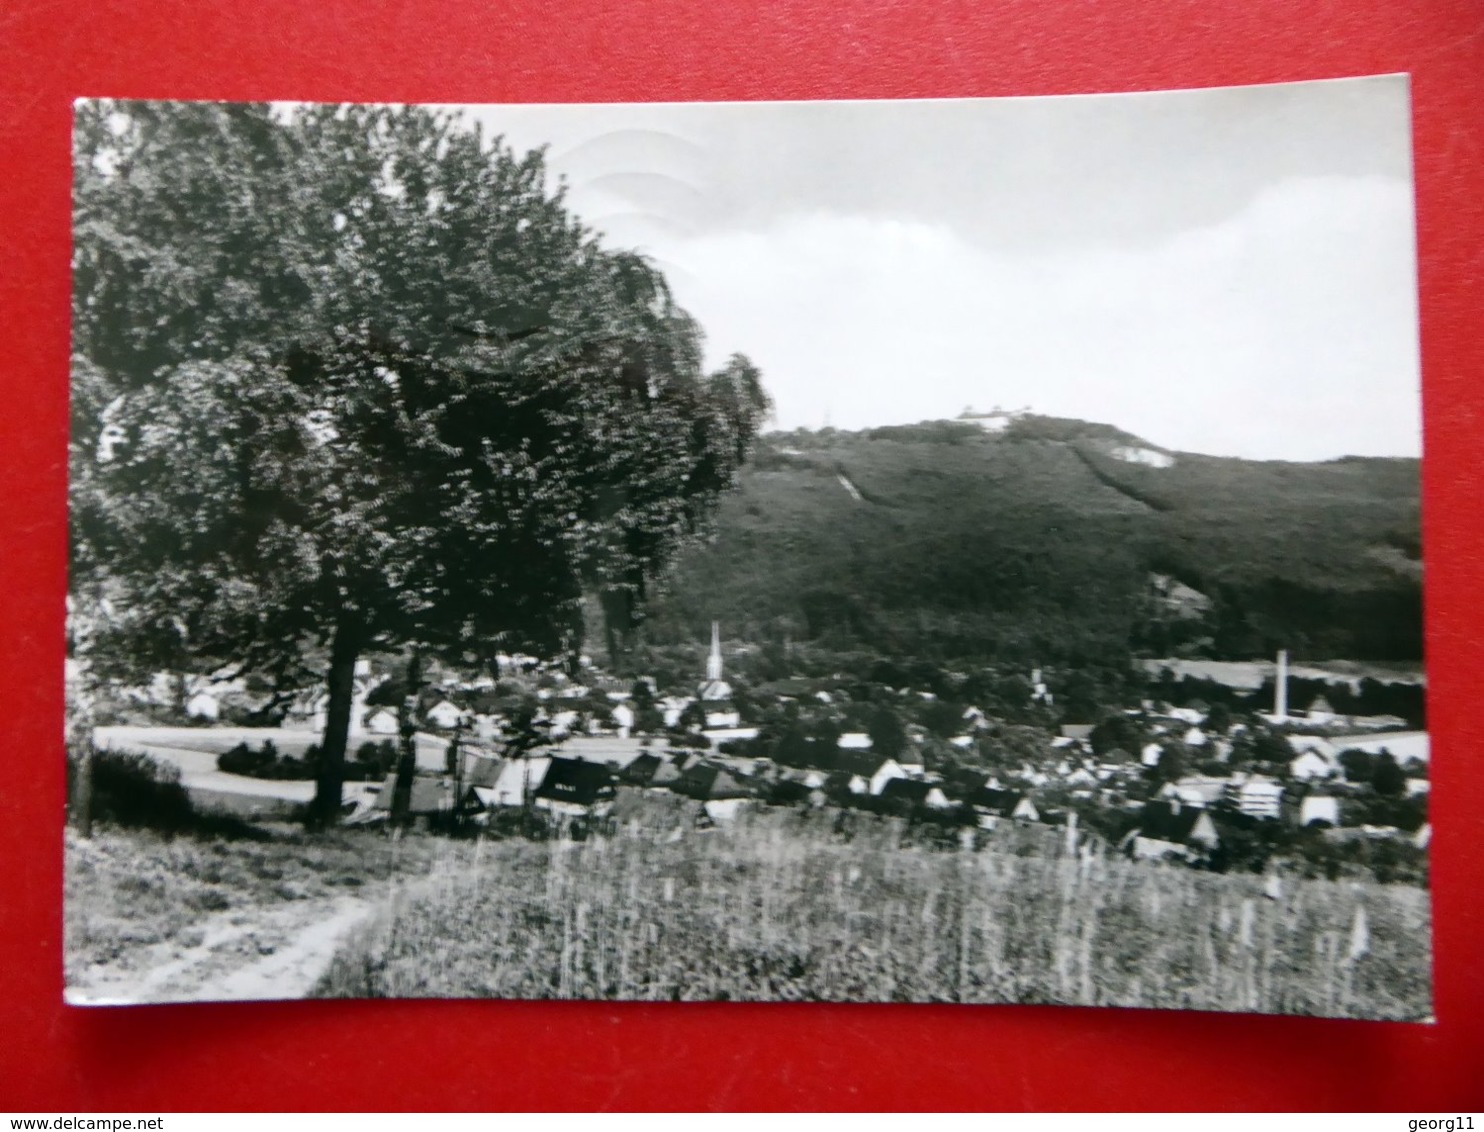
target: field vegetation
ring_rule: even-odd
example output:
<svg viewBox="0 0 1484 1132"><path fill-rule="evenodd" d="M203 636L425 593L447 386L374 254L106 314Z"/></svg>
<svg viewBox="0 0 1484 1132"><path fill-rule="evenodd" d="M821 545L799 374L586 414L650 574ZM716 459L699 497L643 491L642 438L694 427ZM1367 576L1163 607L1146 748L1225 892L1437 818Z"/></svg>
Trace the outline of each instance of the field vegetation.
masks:
<svg viewBox="0 0 1484 1132"><path fill-rule="evenodd" d="M696 831L686 806L674 798L630 797L614 836L540 842L483 840L461 848L462 861L422 888L407 888L337 953L317 993L327 996L399 997L444 996L669 1000L835 1000L1090 1004L1416 1019L1430 1015L1429 904L1425 890L1399 886L1285 880L1277 891L1261 877L1135 863L1082 849L1067 853L1056 831L1000 829L978 848L926 838L901 818L868 817L846 830L824 814L762 808L718 829Z"/></svg>

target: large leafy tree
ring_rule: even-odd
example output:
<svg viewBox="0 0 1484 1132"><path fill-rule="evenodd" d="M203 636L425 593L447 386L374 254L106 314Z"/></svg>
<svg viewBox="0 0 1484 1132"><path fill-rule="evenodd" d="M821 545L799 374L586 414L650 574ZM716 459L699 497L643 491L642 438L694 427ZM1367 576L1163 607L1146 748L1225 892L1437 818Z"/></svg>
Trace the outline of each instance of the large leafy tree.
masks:
<svg viewBox="0 0 1484 1132"><path fill-rule="evenodd" d="M733 479L769 406L756 368L739 355L716 374L703 373L701 330L673 301L662 276L638 254L605 249L549 188L540 152L520 156L456 116L415 108L87 102L76 113L72 476L74 599L96 673L131 678L156 668L225 667L264 674L286 694L322 681L330 697L316 812L325 821L337 811L356 660L368 650L407 646L473 665L505 647L556 656L580 643L582 595L598 593L611 628L632 628L654 574L697 532Z"/></svg>

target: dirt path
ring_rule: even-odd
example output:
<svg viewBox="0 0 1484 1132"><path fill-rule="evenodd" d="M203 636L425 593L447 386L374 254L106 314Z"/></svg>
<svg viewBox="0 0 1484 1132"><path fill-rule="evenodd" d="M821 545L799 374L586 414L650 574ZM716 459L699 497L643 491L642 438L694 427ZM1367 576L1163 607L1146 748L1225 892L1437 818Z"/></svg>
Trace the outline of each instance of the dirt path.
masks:
<svg viewBox="0 0 1484 1132"><path fill-rule="evenodd" d="M132 957L128 967L100 963L85 970L65 991L66 1001L74 1005L110 1005L237 1000L280 1000L306 997L325 970L342 938L375 911L375 902L350 896L329 900L311 900L273 908L218 913L203 923L192 946L161 942Z"/></svg>

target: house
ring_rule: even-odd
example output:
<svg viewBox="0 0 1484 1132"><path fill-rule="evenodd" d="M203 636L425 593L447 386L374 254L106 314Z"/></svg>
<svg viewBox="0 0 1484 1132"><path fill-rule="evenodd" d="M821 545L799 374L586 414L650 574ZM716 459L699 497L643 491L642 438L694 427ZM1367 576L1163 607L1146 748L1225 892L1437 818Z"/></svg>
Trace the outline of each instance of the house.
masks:
<svg viewBox="0 0 1484 1132"><path fill-rule="evenodd" d="M1210 776L1187 776L1175 782L1165 784L1157 795L1160 799L1176 801L1186 806L1211 807L1224 799L1234 783L1229 778Z"/></svg>
<svg viewBox="0 0 1484 1132"><path fill-rule="evenodd" d="M848 732L840 735L836 745L842 750L856 751L872 749L872 740L868 734L859 732Z"/></svg>
<svg viewBox="0 0 1484 1132"><path fill-rule="evenodd" d="M649 789L670 789L682 778L682 770L672 759L661 759L645 786Z"/></svg>
<svg viewBox="0 0 1484 1132"><path fill-rule="evenodd" d="M285 722L287 726L323 732L326 726L327 718L328 695L323 692L300 694L289 706L285 716Z"/></svg>
<svg viewBox="0 0 1484 1132"><path fill-rule="evenodd" d="M986 785L971 794L966 800L980 818L979 824L991 828L998 819L1005 818L1028 822L1036 822L1040 820L1039 812L1029 797L1019 792Z"/></svg>
<svg viewBox="0 0 1484 1132"><path fill-rule="evenodd" d="M703 730L709 731L722 730L733 730L739 728L741 719L739 711L732 704L718 705L707 702L703 712Z"/></svg>
<svg viewBox="0 0 1484 1132"><path fill-rule="evenodd" d="M1250 817L1265 819L1275 819L1280 817L1284 791L1281 781L1255 775L1235 785L1235 804L1240 812Z"/></svg>
<svg viewBox="0 0 1484 1132"><path fill-rule="evenodd" d="M1128 838L1128 849L1135 859L1159 859L1174 857L1188 860L1207 856L1219 847L1220 837L1210 812L1203 808L1184 805L1175 800L1149 802L1141 811L1139 825Z"/></svg>
<svg viewBox="0 0 1484 1132"><path fill-rule="evenodd" d="M1300 806L1299 825L1303 827L1318 823L1324 823L1332 827L1340 826L1339 798L1330 795L1310 794L1303 799Z"/></svg>
<svg viewBox="0 0 1484 1132"><path fill-rule="evenodd" d="M839 749L834 754L830 769L843 776L850 793L859 795L863 794L880 795L890 781L910 778L907 770L896 760L861 750ZM805 779L808 785L824 785L822 781L816 784Z"/></svg>
<svg viewBox="0 0 1484 1132"><path fill-rule="evenodd" d="M1333 723L1340 718L1325 696L1320 694L1312 701L1306 713L1306 717L1309 722L1319 724Z"/></svg>
<svg viewBox="0 0 1484 1132"><path fill-rule="evenodd" d="M921 777L927 772L923 756L920 749L910 744L895 756L895 762L904 772L913 777Z"/></svg>
<svg viewBox="0 0 1484 1132"><path fill-rule="evenodd" d="M188 699L185 706L187 717L214 721L218 719L220 714L220 703L217 696L208 691L202 690L197 692Z"/></svg>
<svg viewBox="0 0 1484 1132"><path fill-rule="evenodd" d="M725 799L708 799L702 802L702 811L708 821L714 825L733 822L741 812L753 805L750 798L727 798Z"/></svg>
<svg viewBox="0 0 1484 1132"><path fill-rule="evenodd" d="M1188 746L1194 748L1202 747L1206 745L1208 740L1204 731L1199 726L1192 726L1183 734L1183 742Z"/></svg>
<svg viewBox="0 0 1484 1132"><path fill-rule="evenodd" d="M400 729L397 714L388 708L383 707L372 712L365 718L364 725L365 732L378 735L396 735Z"/></svg>
<svg viewBox="0 0 1484 1132"><path fill-rule="evenodd" d="M548 755L534 757L510 759L497 764L498 768L487 788L493 791L488 804L500 807L522 807L528 804L547 773L551 759ZM478 780L470 779L483 787L488 778Z"/></svg>
<svg viewBox="0 0 1484 1132"><path fill-rule="evenodd" d="M459 778L464 787L475 785L483 787L491 787L497 779L504 762L497 758L479 751L464 748Z"/></svg>
<svg viewBox="0 0 1484 1132"><path fill-rule="evenodd" d="M681 714L694 702L690 697L668 696L655 702L655 706L661 714L664 726L668 728L678 727Z"/></svg>
<svg viewBox="0 0 1484 1132"><path fill-rule="evenodd" d="M797 782L811 790L818 790L824 787L831 776L831 772L817 768L792 768L784 772L784 779ZM862 792L870 792L868 787Z"/></svg>
<svg viewBox="0 0 1484 1132"><path fill-rule="evenodd" d="M1088 742L1091 734L1094 729L1094 725L1086 724L1062 724L1059 729L1060 737L1081 742Z"/></svg>
<svg viewBox="0 0 1484 1132"><path fill-rule="evenodd" d="M431 724L440 728L451 730L459 724L463 714L459 708L449 701L445 699L438 702L425 713L425 719Z"/></svg>
<svg viewBox="0 0 1484 1132"><path fill-rule="evenodd" d="M951 809L953 805L938 785L917 779L894 778L886 782L880 796L882 803L892 807L908 810L926 809L940 811Z"/></svg>
<svg viewBox="0 0 1484 1132"><path fill-rule="evenodd" d="M635 723L636 715L633 709L627 703L619 702L612 708L611 713L617 733L619 738L629 738Z"/></svg>
<svg viewBox="0 0 1484 1132"><path fill-rule="evenodd" d="M651 784L663 761L660 757L646 750L634 758L619 773L620 782L627 785L646 787Z"/></svg>
<svg viewBox="0 0 1484 1132"><path fill-rule="evenodd" d="M1163 747L1157 742L1149 742L1141 749L1140 758L1141 765L1148 767L1157 766L1163 753Z"/></svg>
<svg viewBox="0 0 1484 1132"><path fill-rule="evenodd" d="M549 719L552 737L564 737L571 734L578 721L578 712L568 709L563 709L552 714Z"/></svg>
<svg viewBox="0 0 1484 1132"><path fill-rule="evenodd" d="M612 774L604 764L576 759L554 757L549 760L549 766L533 798L533 806L560 817L603 817L610 811L617 793Z"/></svg>
<svg viewBox="0 0 1484 1132"><path fill-rule="evenodd" d="M1427 796L1430 792L1430 780L1422 777L1407 777L1406 782L1406 796L1411 797Z"/></svg>
<svg viewBox="0 0 1484 1132"><path fill-rule="evenodd" d="M705 761L696 764L685 770L672 788L675 792L704 801L719 801L748 798L752 793L725 768L713 762Z"/></svg>
<svg viewBox="0 0 1484 1132"><path fill-rule="evenodd" d="M1323 780L1336 775L1336 765L1316 750L1308 750L1291 761L1289 765L1291 778L1303 782Z"/></svg>

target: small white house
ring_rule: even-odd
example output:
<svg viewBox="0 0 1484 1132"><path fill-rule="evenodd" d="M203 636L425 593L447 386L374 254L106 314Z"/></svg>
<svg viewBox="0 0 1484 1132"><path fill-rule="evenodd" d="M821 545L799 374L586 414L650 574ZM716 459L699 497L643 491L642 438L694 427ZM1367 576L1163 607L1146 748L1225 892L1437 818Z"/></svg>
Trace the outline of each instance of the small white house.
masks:
<svg viewBox="0 0 1484 1132"><path fill-rule="evenodd" d="M1301 827L1320 822L1324 822L1335 828L1340 824L1339 801L1334 796L1310 794L1304 798L1300 806L1299 823Z"/></svg>
<svg viewBox="0 0 1484 1132"><path fill-rule="evenodd" d="M730 729L740 727L740 714L732 705L708 706L704 712L704 730Z"/></svg>
<svg viewBox="0 0 1484 1132"><path fill-rule="evenodd" d="M398 733L399 727L397 715L388 708L382 707L370 713L365 720L364 729L367 733L379 735L394 735Z"/></svg>
<svg viewBox="0 0 1484 1132"><path fill-rule="evenodd" d="M1242 813L1252 817L1274 819L1280 816L1284 789L1281 782L1260 776L1254 776L1238 786L1236 790L1236 799L1238 808Z"/></svg>
<svg viewBox="0 0 1484 1132"><path fill-rule="evenodd" d="M872 740L867 733L851 732L840 734L837 745L841 750L869 750L872 746Z"/></svg>
<svg viewBox="0 0 1484 1132"><path fill-rule="evenodd" d="M661 713L665 728L673 728L677 726L681 715L688 706L694 701L688 697L668 696L656 702L656 706Z"/></svg>
<svg viewBox="0 0 1484 1132"><path fill-rule="evenodd" d="M619 738L628 738L632 731L636 717L634 710L627 703L619 702L610 710Z"/></svg>
<svg viewBox="0 0 1484 1132"><path fill-rule="evenodd" d="M218 719L220 714L220 703L217 697L210 692L203 690L197 692L186 701L186 712L189 717L214 721Z"/></svg>
<svg viewBox="0 0 1484 1132"><path fill-rule="evenodd" d="M525 805L543 781L552 760L546 756L508 760L501 768L487 796L480 799L488 806L517 807Z"/></svg>
<svg viewBox="0 0 1484 1132"><path fill-rule="evenodd" d="M448 700L441 700L425 713L426 719L435 726L446 729L451 729L456 727L462 715L460 709Z"/></svg>

